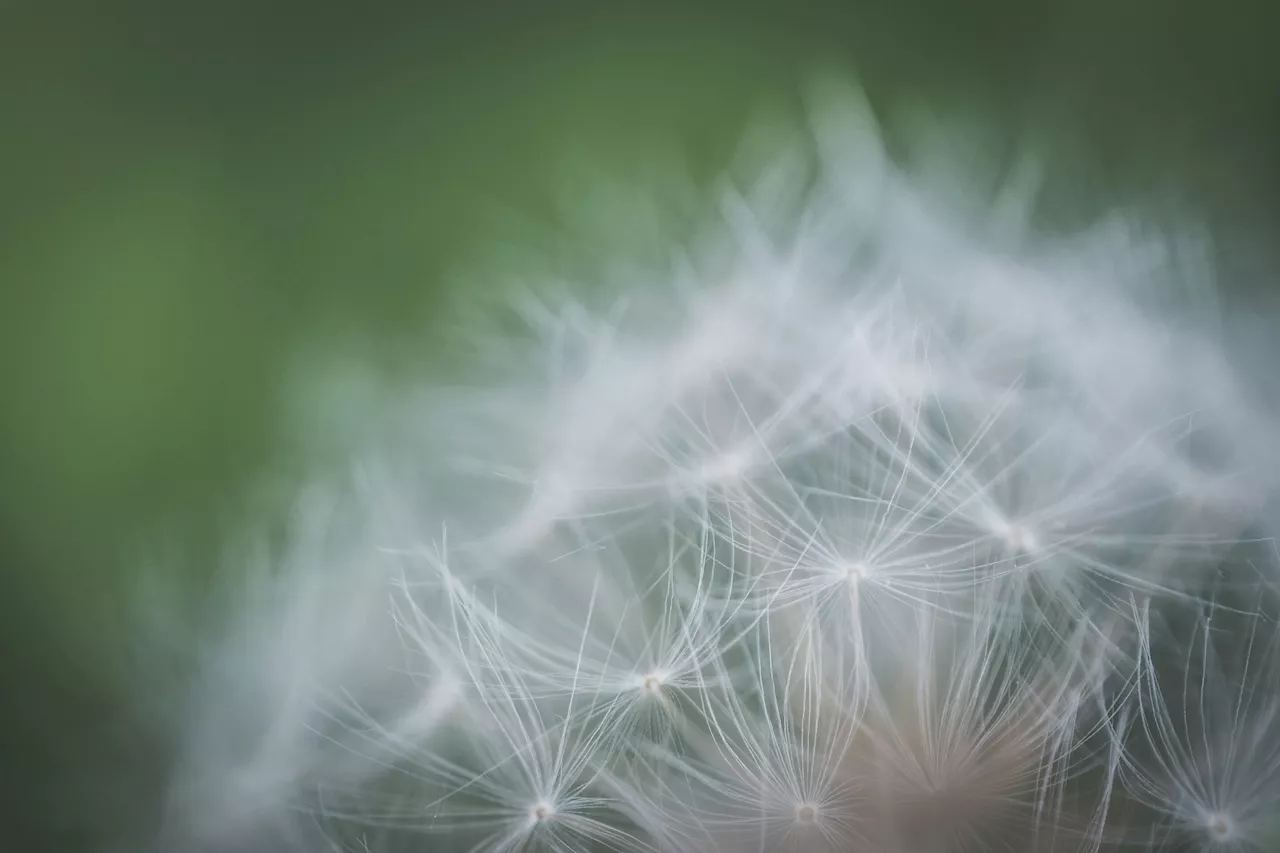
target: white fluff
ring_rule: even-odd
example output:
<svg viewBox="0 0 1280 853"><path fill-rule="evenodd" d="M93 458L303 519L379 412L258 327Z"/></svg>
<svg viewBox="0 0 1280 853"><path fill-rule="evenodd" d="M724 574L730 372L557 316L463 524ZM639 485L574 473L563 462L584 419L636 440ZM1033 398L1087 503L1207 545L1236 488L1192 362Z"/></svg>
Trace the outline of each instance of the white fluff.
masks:
<svg viewBox="0 0 1280 853"><path fill-rule="evenodd" d="M1272 420L1217 328L1198 232L1147 233L1118 216L1079 236L1038 235L1032 213L1032 160L985 209L944 191L964 182L944 159L908 169L891 162L870 111L854 89L829 80L814 89L808 123L725 185L696 232L660 265L607 264L590 290L535 279L503 293L517 333L476 325L466 332L477 367L456 386L409 389L361 415L370 424L354 478L331 504L306 503L273 568L254 566L229 598L226 630L211 635L177 724L182 740L160 843L163 850L338 849L584 853L591 851L1084 851L1136 843L1148 849L1273 850L1262 816L1280 813L1275 751L1259 740L1276 703L1237 683L1190 697L1167 692L1151 612L1201 601L1206 580L1240 568L1240 544L1268 538L1259 516L1276 482ZM1173 733L1189 700L1227 715L1224 729ZM1275 552L1257 547L1247 582L1275 582ZM1275 622L1250 616L1248 649L1274 647ZM1192 311L1183 280L1204 290Z"/></svg>

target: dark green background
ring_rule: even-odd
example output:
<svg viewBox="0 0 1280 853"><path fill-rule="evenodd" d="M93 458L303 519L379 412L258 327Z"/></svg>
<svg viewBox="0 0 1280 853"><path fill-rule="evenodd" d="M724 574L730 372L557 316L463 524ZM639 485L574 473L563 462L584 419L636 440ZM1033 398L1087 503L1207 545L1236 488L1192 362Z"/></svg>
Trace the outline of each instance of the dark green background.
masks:
<svg viewBox="0 0 1280 853"><path fill-rule="evenodd" d="M432 327L449 272L478 255L499 211L546 216L565 164L578 156L634 179L652 159L679 152L703 178L724 161L756 104L790 97L807 71L835 61L857 71L881 108L909 99L967 110L993 123L1069 135L1107 191L1177 185L1239 234L1268 237L1280 200L1280 14L1265 0L1144 0L796 3L543 3L47 2L3 1L0 10L0 563L7 575L0 604L0 766L6 787L0 849L86 850L144 819L164 745L120 711L130 659L124 596L140 563L180 540L172 566L198 587L201 555L242 512L257 472L288 465L296 450L280 419L280 390L293 352L361 352L394 370L432 356ZM1269 270L1252 268L1240 287L1266 288Z"/></svg>

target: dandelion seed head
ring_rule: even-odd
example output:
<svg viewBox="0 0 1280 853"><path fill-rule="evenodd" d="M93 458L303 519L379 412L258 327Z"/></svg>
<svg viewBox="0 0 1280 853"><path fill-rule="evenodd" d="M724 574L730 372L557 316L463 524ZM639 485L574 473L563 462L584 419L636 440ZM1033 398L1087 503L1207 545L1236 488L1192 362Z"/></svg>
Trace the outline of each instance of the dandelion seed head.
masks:
<svg viewBox="0 0 1280 853"><path fill-rule="evenodd" d="M1244 544L1234 521L1267 491L1266 475L1236 476L1277 430L1239 402L1227 375L1193 326L1138 299L1125 276L1165 280L1164 255L1122 233L1118 245L1066 244L1044 260L1019 199L1003 199L998 253L935 207L930 181L897 168L859 98L825 97L795 159L731 187L670 268L640 270L604 251L603 304L536 281L507 298L528 329L469 328L493 373L394 430L369 455L431 460L419 495L366 478L352 526L394 532L407 546L384 549L400 576L390 625L363 636L384 610L383 582L371 583L362 536L330 535L332 512L290 543L280 588L243 604L187 714L173 825L222 840L237 816L236 837L313 812L338 823L447 836L407 847L496 853L613 851L1094 850L1152 827L1114 827L1131 813L1106 807L1126 796L1207 849L1276 849L1258 828L1280 791L1278 674L1258 680L1280 648L1280 631L1258 619L1244 678L1219 670L1206 623L1186 650L1126 610L1136 597L1163 608L1170 588L1193 600L1194 571L1220 572L1217 553ZM1080 806L1094 846L1056 843L1054 820ZM351 587L325 583L315 567L339 569ZM419 548L443 518L450 541ZM1215 628L1214 645L1243 642Z"/></svg>

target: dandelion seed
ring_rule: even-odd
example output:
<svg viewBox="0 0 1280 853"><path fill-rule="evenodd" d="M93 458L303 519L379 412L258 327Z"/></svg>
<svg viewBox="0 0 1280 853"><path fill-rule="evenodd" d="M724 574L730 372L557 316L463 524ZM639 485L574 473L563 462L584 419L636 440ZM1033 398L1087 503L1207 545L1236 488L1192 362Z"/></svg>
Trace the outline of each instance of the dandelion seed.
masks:
<svg viewBox="0 0 1280 853"><path fill-rule="evenodd" d="M660 693L663 687L664 675L659 672L654 672L647 675L643 676L640 683L641 689L648 694L652 695L656 695Z"/></svg>
<svg viewBox="0 0 1280 853"><path fill-rule="evenodd" d="M1125 744L1117 771L1127 793L1154 814L1167 832L1188 841L1197 840L1203 850L1260 851L1272 849L1271 824L1280 803L1280 691L1275 690L1280 676L1280 631L1264 612L1233 611L1192 602L1178 609L1191 611L1190 632L1165 633L1148 604L1135 606L1140 651L1135 722L1115 734ZM1224 655L1231 635L1238 635L1238 647Z"/></svg>
<svg viewBox="0 0 1280 853"><path fill-rule="evenodd" d="M868 578L871 572L868 566L862 562L853 562L846 564L843 568L843 574L850 584L855 586Z"/></svg>
<svg viewBox="0 0 1280 853"><path fill-rule="evenodd" d="M1214 813L1209 815L1206 821L1206 829L1211 839L1216 843L1222 843L1230 841L1233 835L1233 823L1226 814Z"/></svg>

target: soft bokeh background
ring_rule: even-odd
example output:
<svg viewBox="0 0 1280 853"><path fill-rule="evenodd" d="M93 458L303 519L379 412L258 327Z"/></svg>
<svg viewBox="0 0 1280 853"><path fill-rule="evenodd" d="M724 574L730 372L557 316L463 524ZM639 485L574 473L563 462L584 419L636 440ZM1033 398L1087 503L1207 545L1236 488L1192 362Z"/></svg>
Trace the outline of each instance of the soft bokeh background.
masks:
<svg viewBox="0 0 1280 853"><path fill-rule="evenodd" d="M1176 185L1241 234L1266 237L1280 209L1280 15L1269 0L1005 0L814 3L488 3L176 2L0 2L0 563L7 575L0 599L0 774L6 787L0 849L90 850L141 818L164 748L129 723L124 685L131 658L126 595L141 565L178 552L170 567L199 589L202 560L255 496L263 470L287 465L297 450L282 413L283 390L299 359L355 352L395 370L432 357L433 324L451 273L479 254L505 211L536 222L566 190L555 182L578 157L635 180L655 157L681 156L697 179L711 177L760 103L789 98L806 71L834 61L856 70L880 108L906 101L962 106L988 121L1070 135L1107 192ZM1249 268L1238 286L1265 288L1268 269Z"/></svg>

